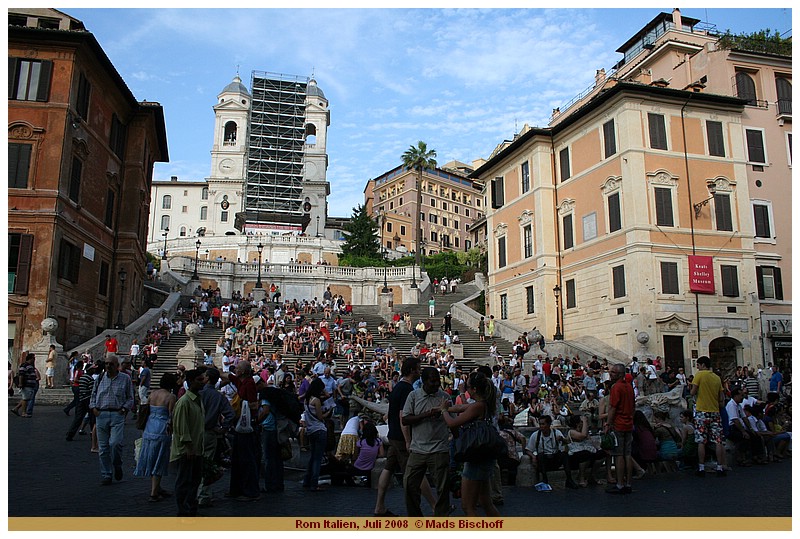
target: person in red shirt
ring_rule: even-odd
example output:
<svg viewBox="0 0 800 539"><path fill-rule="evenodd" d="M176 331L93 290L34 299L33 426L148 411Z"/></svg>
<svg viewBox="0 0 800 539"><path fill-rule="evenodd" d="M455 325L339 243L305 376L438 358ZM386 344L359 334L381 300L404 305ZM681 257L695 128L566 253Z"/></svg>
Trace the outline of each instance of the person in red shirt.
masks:
<svg viewBox="0 0 800 539"><path fill-rule="evenodd" d="M549 383L551 375L552 370L552 366L549 359L545 359L545 360L542 364L542 371L544 375L544 379L545 383Z"/></svg>
<svg viewBox="0 0 800 539"><path fill-rule="evenodd" d="M612 430L616 438L616 446L611 449L611 454L615 459L615 463L617 483L609 487L606 492L610 494L628 494L632 492L631 481L633 473L633 460L631 452L633 436L633 416L635 409L634 391L632 385L625 380L626 369L623 364L619 363L612 366L610 372L610 377L613 384L610 395L608 407L608 418L605 430Z"/></svg>
<svg viewBox="0 0 800 539"><path fill-rule="evenodd" d="M110 335L106 335L105 346L107 354L112 353L116 354L118 350L118 342L116 338Z"/></svg>

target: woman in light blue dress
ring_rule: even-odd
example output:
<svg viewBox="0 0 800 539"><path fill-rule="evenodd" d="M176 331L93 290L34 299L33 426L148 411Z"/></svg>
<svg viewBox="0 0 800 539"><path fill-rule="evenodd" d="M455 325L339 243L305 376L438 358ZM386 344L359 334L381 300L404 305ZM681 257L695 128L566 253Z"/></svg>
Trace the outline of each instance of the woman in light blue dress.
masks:
<svg viewBox="0 0 800 539"><path fill-rule="evenodd" d="M139 458L133 475L143 477L151 477L151 488L150 501L155 502L170 495L160 487L161 478L167 474L170 458L171 436L171 416L176 400L176 396L173 391L177 385L177 378L175 374L165 373L161 379L159 389L153 391L149 397L150 413L143 434Z"/></svg>

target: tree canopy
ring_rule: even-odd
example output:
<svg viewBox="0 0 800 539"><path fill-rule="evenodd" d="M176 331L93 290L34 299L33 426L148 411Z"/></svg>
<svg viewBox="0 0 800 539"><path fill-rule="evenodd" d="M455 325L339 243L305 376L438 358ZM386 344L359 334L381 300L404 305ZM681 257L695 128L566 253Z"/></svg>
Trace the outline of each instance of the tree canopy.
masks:
<svg viewBox="0 0 800 539"><path fill-rule="evenodd" d="M353 209L353 214L350 221L344 226L345 240L342 246L343 255L339 259L340 265L357 266L374 266L383 264L380 252L380 244L378 238L378 227L376 223L367 212L365 205L359 205Z"/></svg>
<svg viewBox="0 0 800 539"><path fill-rule="evenodd" d="M417 208L415 214L415 221L416 263L420 264L421 259L422 233L420 217L420 213L422 209L422 172L426 169L434 169L437 165L436 158L436 151L432 149L428 150L426 142L418 141L417 146L411 146L403 153L402 158L403 165L408 169L417 171L416 193L417 195Z"/></svg>

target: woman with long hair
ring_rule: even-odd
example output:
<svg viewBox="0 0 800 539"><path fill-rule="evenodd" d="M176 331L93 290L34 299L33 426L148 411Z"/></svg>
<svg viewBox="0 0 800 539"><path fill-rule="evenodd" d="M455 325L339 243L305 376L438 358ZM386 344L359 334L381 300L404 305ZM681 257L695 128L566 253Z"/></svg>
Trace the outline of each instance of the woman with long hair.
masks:
<svg viewBox="0 0 800 539"><path fill-rule="evenodd" d="M319 476L327 440L327 429L325 421L331 415L332 409L323 412L322 405L322 397L325 391L324 382L318 378L314 378L304 396L305 433L310 447L310 455L305 476L303 480L303 488L316 492L321 490L318 485Z"/></svg>
<svg viewBox="0 0 800 539"><path fill-rule="evenodd" d="M177 384L177 376L172 373L165 373L160 380L159 389L152 391L148 399L150 411L142 437L142 444L134 475L151 478L150 496L149 501L155 502L170 495L160 487L162 476L167 475L170 458L171 436L171 415L177 399L173 392Z"/></svg>
<svg viewBox="0 0 800 539"><path fill-rule="evenodd" d="M455 428L476 421L491 421L496 412L496 402L495 387L484 374L476 371L469 374L466 386L473 402L458 406L449 406L448 401L442 404L442 415L449 428ZM477 516L477 505L480 504L488 517L501 515L492 502L490 484L495 465L495 459L488 459L480 462L465 462L462 473L461 496L462 508L467 516ZM452 417L449 412L459 413L456 417Z"/></svg>

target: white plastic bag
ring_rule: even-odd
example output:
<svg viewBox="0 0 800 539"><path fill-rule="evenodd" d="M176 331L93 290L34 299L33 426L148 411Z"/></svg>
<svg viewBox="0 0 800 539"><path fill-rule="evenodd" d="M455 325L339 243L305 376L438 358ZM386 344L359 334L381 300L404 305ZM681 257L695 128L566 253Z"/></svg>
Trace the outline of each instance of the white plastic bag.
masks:
<svg viewBox="0 0 800 539"><path fill-rule="evenodd" d="M251 424L251 420L250 409L248 401L242 401L242 409L240 417L235 427L235 431L239 433L253 433L253 428Z"/></svg>

